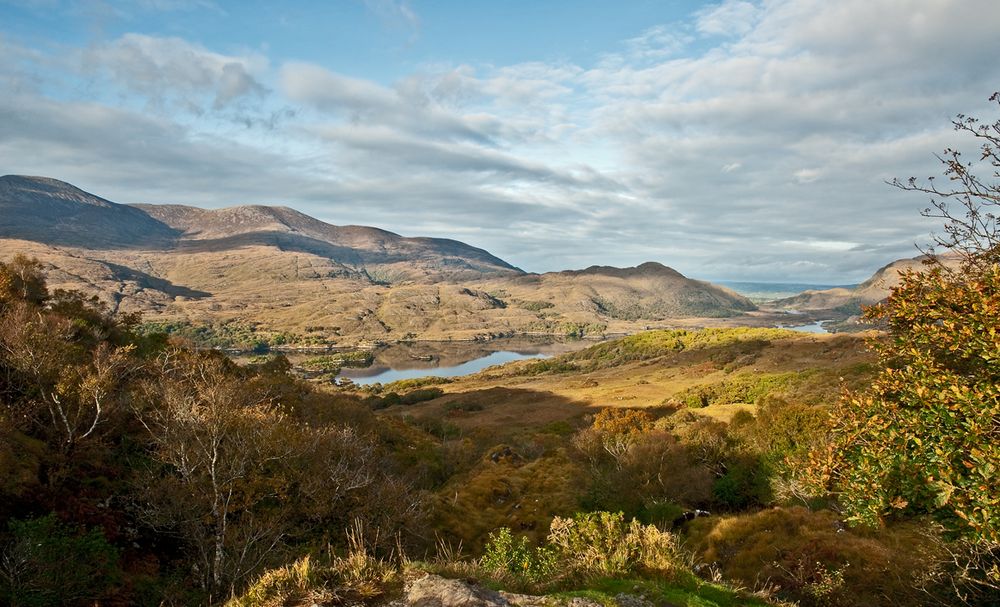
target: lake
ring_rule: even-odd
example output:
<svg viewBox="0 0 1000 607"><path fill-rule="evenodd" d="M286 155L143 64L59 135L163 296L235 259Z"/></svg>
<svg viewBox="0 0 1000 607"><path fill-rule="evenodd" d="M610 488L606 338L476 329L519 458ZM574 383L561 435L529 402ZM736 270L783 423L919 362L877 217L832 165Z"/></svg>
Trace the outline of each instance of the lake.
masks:
<svg viewBox="0 0 1000 607"><path fill-rule="evenodd" d="M829 333L822 325L823 322L829 322L827 321L816 321L816 322L808 324L789 326L783 326L783 328L801 332L822 334Z"/></svg>
<svg viewBox="0 0 1000 607"><path fill-rule="evenodd" d="M430 376L441 377L456 377L476 373L488 367L519 360L545 358L550 355L537 353L532 354L504 351L490 353L482 357L456 365L413 369L396 369L374 366L363 368L344 368L338 376L351 379L355 384L366 385L376 383L388 383L401 380Z"/></svg>
<svg viewBox="0 0 1000 607"><path fill-rule="evenodd" d="M511 338L477 342L419 342L395 344L374 351L375 360L371 366L363 368L344 368L338 376L351 379L355 384L364 385L430 376L441 377L454 377L476 373L488 367L519 360L544 358L578 350L593 344L593 341Z"/></svg>

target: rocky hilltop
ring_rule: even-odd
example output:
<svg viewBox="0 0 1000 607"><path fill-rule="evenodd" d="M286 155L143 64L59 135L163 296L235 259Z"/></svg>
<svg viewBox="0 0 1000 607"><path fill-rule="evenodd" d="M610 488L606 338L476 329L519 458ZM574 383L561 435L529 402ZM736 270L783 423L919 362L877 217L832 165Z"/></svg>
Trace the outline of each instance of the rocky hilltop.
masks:
<svg viewBox="0 0 1000 607"><path fill-rule="evenodd" d="M92 195L64 182L42 177L0 176L0 260L21 252L44 262L52 288L73 288L98 296L116 310L142 312L147 321L208 325L277 334L293 342L318 343L370 340L467 338L520 333L573 334L633 331L654 324L678 322L690 326L717 323L755 310L751 301L723 287L690 279L662 264L650 262L633 268L592 267L582 270L530 275L484 250L450 239L406 237L373 227L329 224L284 206L237 206L213 210L181 205L120 204Z"/></svg>

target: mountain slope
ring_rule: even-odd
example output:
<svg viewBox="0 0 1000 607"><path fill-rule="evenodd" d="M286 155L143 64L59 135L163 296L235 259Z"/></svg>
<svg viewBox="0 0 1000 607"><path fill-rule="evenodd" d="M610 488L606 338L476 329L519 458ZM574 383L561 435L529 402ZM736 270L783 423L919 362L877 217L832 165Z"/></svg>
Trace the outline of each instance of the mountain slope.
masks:
<svg viewBox="0 0 1000 607"><path fill-rule="evenodd" d="M629 321L649 320L654 321L683 317L729 317L757 309L748 299L724 287L687 278L675 270L655 262L648 262L632 268L617 268L605 266L594 266L584 269L525 276L509 280L511 293L520 294L518 287L546 294L550 303L572 304L581 309L609 319Z"/></svg>
<svg viewBox="0 0 1000 607"><path fill-rule="evenodd" d="M180 248L190 251L204 251L221 250L254 244L274 245L285 250L293 250L325 256L344 265L359 269L371 265L408 264L421 267L430 273L437 271L447 273L462 271L485 273L520 273L518 269L485 251L455 240L428 238L407 238L381 229L362 226L335 226L321 221L287 207L241 206L212 210L180 205L133 205L139 209L181 233Z"/></svg>
<svg viewBox="0 0 1000 607"><path fill-rule="evenodd" d="M870 305L880 302L889 296L891 289L900 283L900 273L909 270L921 271L927 268L927 256L918 256L913 258L896 260L880 268L868 279L853 289L839 288L820 290L808 290L793 297L777 300L772 304L778 307L803 311L816 311L837 310L847 313L858 313L862 305ZM945 266L954 266L959 262L953 257L942 256L938 258Z"/></svg>
<svg viewBox="0 0 1000 607"><path fill-rule="evenodd" d="M666 266L650 262L634 268L593 267L576 271L527 274L483 250L454 240L404 237L375 227L330 225L287 207L243 206L212 210L180 205L120 205L51 178L0 177L0 260L22 252L43 261L52 287L78 289L103 299L115 310L141 312L150 321L211 325L222 331L256 331L298 342L321 343L368 340L469 338L512 333L559 333L630 332L654 323L692 326L722 322L755 309L752 303L728 289L687 278Z"/></svg>
<svg viewBox="0 0 1000 607"><path fill-rule="evenodd" d="M0 238L18 238L58 246L70 246L103 249L112 249L139 247L154 249L170 247L177 241L177 231L139 209L114 203L83 191L64 182L48 178L6 175L0 179Z"/></svg>

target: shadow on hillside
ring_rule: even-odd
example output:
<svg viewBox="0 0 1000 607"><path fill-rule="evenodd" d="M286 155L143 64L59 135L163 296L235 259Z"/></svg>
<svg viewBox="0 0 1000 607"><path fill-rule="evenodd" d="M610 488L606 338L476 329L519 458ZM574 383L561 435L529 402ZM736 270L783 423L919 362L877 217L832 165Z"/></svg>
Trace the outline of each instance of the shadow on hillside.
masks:
<svg viewBox="0 0 1000 607"><path fill-rule="evenodd" d="M125 266L108 262L104 262L112 271L117 280L134 282L142 288L160 291L172 297L180 296L192 299L210 297L212 293L193 289L180 285L176 285L167 280L156 277Z"/></svg>
<svg viewBox="0 0 1000 607"><path fill-rule="evenodd" d="M280 232L256 232L220 238L200 240L184 240L179 243L178 250L184 253L217 252L252 246L272 246L284 251L312 254L332 260L347 267L344 273L364 277L363 270L354 270L348 268L360 268L367 265L406 263L423 260L439 262L451 271L466 270L481 271L475 265L459 257L466 252L441 251L425 250L406 244L401 245L394 249L369 250L333 244L319 239L300 234ZM450 258L446 255L457 255Z"/></svg>
<svg viewBox="0 0 1000 607"><path fill-rule="evenodd" d="M601 404L572 399L549 392L518 388L491 387L485 389L445 394L438 398L413 405L399 405L386 410L389 414L411 417L418 422L425 421L441 421L448 422L464 432L478 431L491 433L498 440L525 430L543 431L547 425L568 421L571 427L581 426L584 415L596 412Z"/></svg>

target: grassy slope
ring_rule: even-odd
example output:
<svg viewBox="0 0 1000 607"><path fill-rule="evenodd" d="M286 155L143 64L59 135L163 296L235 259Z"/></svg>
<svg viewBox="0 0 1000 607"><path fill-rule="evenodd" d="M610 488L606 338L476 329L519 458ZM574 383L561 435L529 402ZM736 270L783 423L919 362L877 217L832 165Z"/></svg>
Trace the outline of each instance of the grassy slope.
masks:
<svg viewBox="0 0 1000 607"><path fill-rule="evenodd" d="M584 415L605 407L650 408L676 406L691 389L726 386L741 381L751 383L762 375L794 375L779 391L811 404L830 404L838 397L843 385L853 385L862 380L871 360L860 335L817 335L767 329L744 329L715 332L716 340L704 339L677 350L678 333L670 331L647 332L541 362L523 361L485 370L442 386L445 394L439 398L407 407L392 407L388 412L420 418L444 418L464 431L506 434L529 431L560 421L574 422ZM690 411L726 421L739 410L754 410L754 402L720 400ZM475 403L483 408L475 411L464 411L455 403Z"/></svg>

